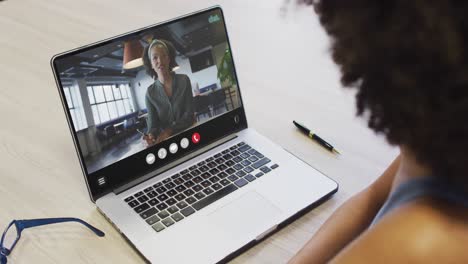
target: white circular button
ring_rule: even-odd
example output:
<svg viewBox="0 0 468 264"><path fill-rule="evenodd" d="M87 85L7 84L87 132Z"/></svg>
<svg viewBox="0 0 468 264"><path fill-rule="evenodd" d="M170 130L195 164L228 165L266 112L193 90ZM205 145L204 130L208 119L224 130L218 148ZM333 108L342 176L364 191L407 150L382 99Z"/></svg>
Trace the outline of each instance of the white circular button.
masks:
<svg viewBox="0 0 468 264"><path fill-rule="evenodd" d="M173 154L174 154L178 151L178 147L176 143L172 143L169 148L169 151Z"/></svg>
<svg viewBox="0 0 468 264"><path fill-rule="evenodd" d="M151 165L152 164L155 162L156 158L154 154L153 153L149 153L146 157L146 162Z"/></svg>
<svg viewBox="0 0 468 264"><path fill-rule="evenodd" d="M167 153L166 149L162 148L158 150L158 156L160 159L164 159L167 155Z"/></svg>
<svg viewBox="0 0 468 264"><path fill-rule="evenodd" d="M183 138L180 143L181 147L184 149L186 149L189 145L189 140L187 138Z"/></svg>

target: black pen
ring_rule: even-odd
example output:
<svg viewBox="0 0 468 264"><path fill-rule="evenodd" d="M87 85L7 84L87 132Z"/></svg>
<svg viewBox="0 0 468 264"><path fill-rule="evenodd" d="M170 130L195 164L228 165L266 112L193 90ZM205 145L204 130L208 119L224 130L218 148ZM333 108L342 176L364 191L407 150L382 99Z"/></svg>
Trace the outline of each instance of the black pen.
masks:
<svg viewBox="0 0 468 264"><path fill-rule="evenodd" d="M141 136L147 136L148 134L144 132L140 131L142 130L136 129L138 133L139 132L141 134L143 135Z"/></svg>
<svg viewBox="0 0 468 264"><path fill-rule="evenodd" d="M307 128L304 126L300 124L295 121L293 121L294 125L302 132L328 150L335 153L340 154L333 146L317 135L312 132Z"/></svg>

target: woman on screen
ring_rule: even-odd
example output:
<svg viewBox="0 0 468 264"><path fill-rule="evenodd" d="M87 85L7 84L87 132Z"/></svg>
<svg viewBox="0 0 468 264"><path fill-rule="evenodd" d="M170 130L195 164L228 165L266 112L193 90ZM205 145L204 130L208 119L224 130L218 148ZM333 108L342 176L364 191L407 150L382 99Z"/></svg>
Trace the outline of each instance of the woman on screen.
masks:
<svg viewBox="0 0 468 264"><path fill-rule="evenodd" d="M145 101L148 113L147 122L147 134L142 138L150 145L158 143L186 129L194 124L195 120L193 99L191 82L188 76L181 74L176 74L173 70L177 65L175 59L176 51L172 44L168 41L155 39L145 49L143 53L143 61L147 73L155 81L147 89L145 97Z"/></svg>

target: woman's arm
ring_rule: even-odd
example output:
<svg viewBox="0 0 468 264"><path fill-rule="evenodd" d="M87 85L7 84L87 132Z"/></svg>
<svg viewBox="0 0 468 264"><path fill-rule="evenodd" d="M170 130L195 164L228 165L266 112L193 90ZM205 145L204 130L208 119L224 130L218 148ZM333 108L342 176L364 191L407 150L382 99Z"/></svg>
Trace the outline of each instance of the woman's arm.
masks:
<svg viewBox="0 0 468 264"><path fill-rule="evenodd" d="M363 232L369 225L382 205L388 197L394 177L398 169L400 161L399 155L386 170L377 180L364 190L352 197L336 210L332 215L321 227L307 244L289 262L290 264L307 263L322 263L326 262L332 258L342 249Z"/></svg>

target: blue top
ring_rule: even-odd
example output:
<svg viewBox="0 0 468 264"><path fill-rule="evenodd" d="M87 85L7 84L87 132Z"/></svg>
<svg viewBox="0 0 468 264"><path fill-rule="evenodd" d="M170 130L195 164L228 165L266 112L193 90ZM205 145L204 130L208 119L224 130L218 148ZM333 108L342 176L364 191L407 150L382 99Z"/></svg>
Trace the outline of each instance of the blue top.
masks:
<svg viewBox="0 0 468 264"><path fill-rule="evenodd" d="M447 202L464 206L468 209L468 194L456 186L447 182L443 178L431 177L422 177L420 178L412 179L402 184L392 193L379 211L371 224L371 226L375 224L386 214L392 210L399 207L404 204L422 197L431 197L443 200Z"/></svg>

